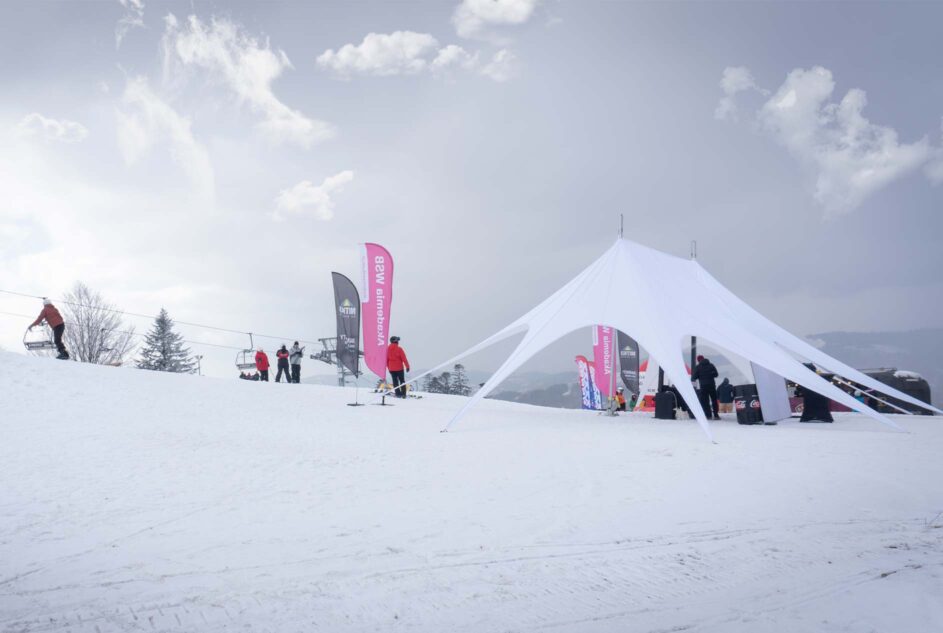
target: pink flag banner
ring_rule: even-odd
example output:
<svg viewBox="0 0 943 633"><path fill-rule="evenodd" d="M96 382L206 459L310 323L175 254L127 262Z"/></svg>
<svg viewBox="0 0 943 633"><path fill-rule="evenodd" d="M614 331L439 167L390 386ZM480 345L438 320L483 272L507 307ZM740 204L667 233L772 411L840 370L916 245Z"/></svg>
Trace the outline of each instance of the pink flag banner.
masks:
<svg viewBox="0 0 943 633"><path fill-rule="evenodd" d="M612 327L598 325L593 328L593 346L595 374L596 383L600 392L604 398L608 398L612 395L611 390L613 381L614 339L615 331Z"/></svg>
<svg viewBox="0 0 943 633"><path fill-rule="evenodd" d="M382 379L386 378L388 340L390 335L390 313L392 298L392 289L394 265L390 253L383 247L374 243L365 243L362 257L363 271L363 285L364 295L361 314L363 326L363 348L365 363L369 370Z"/></svg>

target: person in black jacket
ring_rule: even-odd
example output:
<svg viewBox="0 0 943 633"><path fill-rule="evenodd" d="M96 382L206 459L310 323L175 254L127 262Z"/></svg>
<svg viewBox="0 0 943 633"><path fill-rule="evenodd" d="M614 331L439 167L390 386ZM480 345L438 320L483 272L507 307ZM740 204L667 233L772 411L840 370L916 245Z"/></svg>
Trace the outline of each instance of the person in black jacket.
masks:
<svg viewBox="0 0 943 633"><path fill-rule="evenodd" d="M733 411L734 390L733 385L729 382L729 378L724 378L723 382L717 388L717 392L719 403L721 413L732 413Z"/></svg>
<svg viewBox="0 0 943 633"><path fill-rule="evenodd" d="M691 381L699 383L699 398L706 417L712 417L715 421L720 419L718 410L717 391L715 379L719 374L717 369L708 359L701 355L697 355L697 364L691 374Z"/></svg>

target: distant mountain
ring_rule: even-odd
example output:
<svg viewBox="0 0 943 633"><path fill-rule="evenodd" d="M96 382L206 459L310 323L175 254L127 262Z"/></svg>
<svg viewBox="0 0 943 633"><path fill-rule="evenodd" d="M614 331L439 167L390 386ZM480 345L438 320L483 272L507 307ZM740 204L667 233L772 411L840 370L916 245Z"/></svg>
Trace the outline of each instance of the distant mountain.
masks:
<svg viewBox="0 0 943 633"><path fill-rule="evenodd" d="M829 332L811 335L806 338L824 352L858 369L872 369L887 367L914 371L922 375L929 382L933 404L939 407L943 399L943 329L924 329L901 332Z"/></svg>
<svg viewBox="0 0 943 633"><path fill-rule="evenodd" d="M545 388L536 388L521 392L504 390L487 397L494 399L542 406L572 409L578 409L582 407L582 401L578 381L574 378L573 383L551 385Z"/></svg>

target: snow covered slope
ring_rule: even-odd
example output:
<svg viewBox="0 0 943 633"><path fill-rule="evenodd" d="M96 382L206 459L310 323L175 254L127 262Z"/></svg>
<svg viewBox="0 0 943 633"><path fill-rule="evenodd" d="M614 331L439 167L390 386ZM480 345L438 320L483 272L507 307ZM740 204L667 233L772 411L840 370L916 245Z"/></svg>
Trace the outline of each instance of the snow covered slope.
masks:
<svg viewBox="0 0 943 633"><path fill-rule="evenodd" d="M448 395L396 403L396 407L347 407L352 390L304 385L264 384L162 374L0 354L0 631L630 631L941 631L943 623L943 419L916 416L900 420L911 434L893 433L855 414L839 417L834 425L739 426L729 421L714 424L718 445L708 443L693 421L657 422L646 416L609 417L485 400L453 433L438 432L461 401Z"/></svg>

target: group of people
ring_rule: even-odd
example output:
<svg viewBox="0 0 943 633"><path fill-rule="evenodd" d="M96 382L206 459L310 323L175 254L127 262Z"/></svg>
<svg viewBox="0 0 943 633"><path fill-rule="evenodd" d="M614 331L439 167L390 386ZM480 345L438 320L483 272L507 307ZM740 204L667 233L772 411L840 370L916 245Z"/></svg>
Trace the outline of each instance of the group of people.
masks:
<svg viewBox="0 0 943 633"><path fill-rule="evenodd" d="M300 383L301 362L303 357L305 348L296 340L290 350L284 343L276 352L277 364L277 371L274 382L280 382L283 375L286 383ZM270 360L263 348L259 347L255 355L256 372L252 374L245 372L240 372L240 379L269 382Z"/></svg>
<svg viewBox="0 0 943 633"><path fill-rule="evenodd" d="M706 417L715 420L720 420L720 413L733 413L734 389L728 378L724 378L719 387L716 383L719 373L715 365L707 358L702 355L698 355L690 377L701 407ZM663 385L655 399L656 417L675 417L674 410L679 408L693 418L693 413L675 385Z"/></svg>
<svg viewBox="0 0 943 633"><path fill-rule="evenodd" d="M387 368L391 376L391 388L397 398L407 398L405 374L411 369L405 352L399 344L400 336L391 336L387 352ZM301 362L303 357L305 348L296 341L290 349L284 344L276 351L277 367L275 382L280 382L283 375L287 383L300 383ZM239 378L252 381L269 381L270 360L264 349L259 347L255 355L256 373L241 372Z"/></svg>

